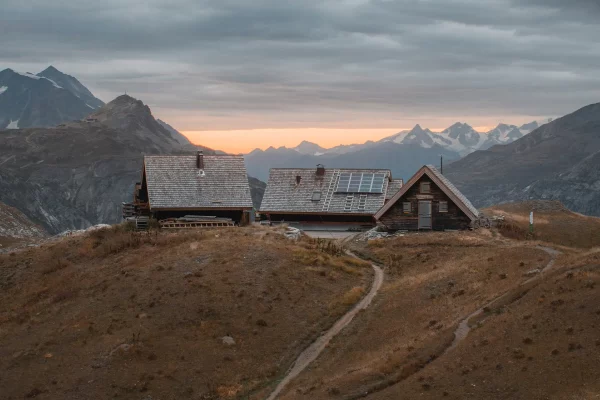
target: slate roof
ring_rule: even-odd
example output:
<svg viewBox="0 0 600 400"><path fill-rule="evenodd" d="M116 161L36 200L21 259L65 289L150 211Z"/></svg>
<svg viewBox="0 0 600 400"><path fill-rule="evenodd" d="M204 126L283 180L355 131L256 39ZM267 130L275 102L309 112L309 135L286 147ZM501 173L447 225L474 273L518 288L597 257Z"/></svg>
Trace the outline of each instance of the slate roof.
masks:
<svg viewBox="0 0 600 400"><path fill-rule="evenodd" d="M148 190L150 209L157 209L166 208L170 209L213 208L252 208L252 200L243 156L217 155L204 155L204 175L199 177L199 171L196 165L197 156L144 156L144 165Z"/></svg>
<svg viewBox="0 0 600 400"><path fill-rule="evenodd" d="M385 198L386 201L390 200L402 187L403 185L403 180L401 179L396 179L389 182L389 183Z"/></svg>
<svg viewBox="0 0 600 400"><path fill-rule="evenodd" d="M375 218L378 219L386 213L402 196L407 191L425 174L444 191L465 214L472 220L478 219L479 211L472 204L446 177L442 175L438 169L432 165L424 165L392 198L376 213Z"/></svg>
<svg viewBox="0 0 600 400"><path fill-rule="evenodd" d="M316 176L316 168L272 168L270 172L269 178L260 209L264 213L292 213L355 214L372 215L383 206L390 183L391 175L391 170L367 169L325 169L325 176ZM354 193L349 211L346 207L347 198L351 193L332 193L327 211L327 193L331 184L335 190L339 177L338 172L367 173L383 173L387 177L384 181L383 193ZM363 209L359 208L360 195L366 195ZM316 201L312 200L314 192L321 192L320 200ZM301 176L300 184L296 183L296 176ZM394 181L394 187L398 187L398 182Z"/></svg>

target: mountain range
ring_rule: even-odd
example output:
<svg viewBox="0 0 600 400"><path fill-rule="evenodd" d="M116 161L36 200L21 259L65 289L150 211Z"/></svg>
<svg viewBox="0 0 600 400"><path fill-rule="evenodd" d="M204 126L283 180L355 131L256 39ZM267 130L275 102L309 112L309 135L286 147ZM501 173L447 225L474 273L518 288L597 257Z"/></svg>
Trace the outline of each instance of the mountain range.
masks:
<svg viewBox="0 0 600 400"><path fill-rule="evenodd" d="M487 150L477 151L449 165L444 169L444 173L476 206L481 207L507 202L535 199L561 200L571 210L591 215L600 215L600 102L582 108L570 114L539 127L526 136L504 146L495 146Z"/></svg>
<svg viewBox="0 0 600 400"><path fill-rule="evenodd" d="M83 118L93 111L105 104L95 96L75 78L59 71L51 66L38 74L24 73L17 72L11 69L0 70L0 129L14 129L34 127L46 127L55 126L66 121L79 120Z"/></svg>
<svg viewBox="0 0 600 400"><path fill-rule="evenodd" d="M13 130L0 130L0 201L18 209L49 232L55 233L70 229L81 229L99 223L114 223L120 221L120 210L122 202L131 200L134 183L140 180L143 155L151 154L189 154L201 148L208 154L213 154L213 150L183 143L185 138L178 137L155 120L149 108L140 101L126 95L122 95L98 109L83 120L63 123L54 128L33 128Z"/></svg>
<svg viewBox="0 0 600 400"><path fill-rule="evenodd" d="M507 144L525 136L535 129L552 119L536 121L518 127L514 125L500 124L488 132L484 133L478 132L466 123L457 123L440 132L434 132L417 125L411 130L402 131L396 134L377 141L368 141L364 144L342 145L327 149L305 140L293 148L281 147L277 148L271 147L265 150L257 149L246 155L246 163L249 174L267 181L270 168L279 168L293 165L297 167L313 167L319 163L331 167L343 167L360 166L364 168L390 168L394 176L406 179L424 164L439 164L441 155L446 161L456 160L477 150L485 150L499 144Z"/></svg>

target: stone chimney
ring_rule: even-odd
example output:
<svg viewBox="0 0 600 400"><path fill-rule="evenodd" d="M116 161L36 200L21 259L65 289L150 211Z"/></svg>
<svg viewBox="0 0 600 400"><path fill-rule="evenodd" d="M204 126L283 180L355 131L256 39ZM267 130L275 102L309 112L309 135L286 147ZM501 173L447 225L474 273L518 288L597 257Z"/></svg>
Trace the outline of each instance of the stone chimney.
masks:
<svg viewBox="0 0 600 400"><path fill-rule="evenodd" d="M317 164L316 175L318 177L323 177L325 174L325 168L323 164Z"/></svg>

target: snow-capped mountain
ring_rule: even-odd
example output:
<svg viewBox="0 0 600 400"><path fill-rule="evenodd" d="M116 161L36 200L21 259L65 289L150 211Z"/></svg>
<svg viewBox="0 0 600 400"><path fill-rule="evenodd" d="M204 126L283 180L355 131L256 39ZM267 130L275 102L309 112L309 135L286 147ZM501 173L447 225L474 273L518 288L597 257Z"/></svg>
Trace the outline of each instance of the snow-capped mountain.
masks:
<svg viewBox="0 0 600 400"><path fill-rule="evenodd" d="M79 98L84 101L89 108L94 110L104 105L104 102L97 98L82 84L74 77L63 73L54 67L50 66L36 75L38 76L46 78L54 82L61 87L69 91Z"/></svg>
<svg viewBox="0 0 600 400"><path fill-rule="evenodd" d="M391 143L417 146L428 149L437 146L456 153L463 156L477 150L484 150L498 144L508 144L522 137L546 123L551 122L552 118L530 122L519 127L501 123L493 129L487 132L479 132L466 123L458 122L440 132L434 132L426 128L422 128L418 123L412 130L404 130L378 141L368 141L362 144L341 145L327 149L309 141L302 141L298 146L291 148L281 147L277 148L271 147L267 150L271 152L279 150L293 150L303 155L321 156L326 155L337 155L346 154L374 147L384 143ZM263 151L256 148L252 153Z"/></svg>
<svg viewBox="0 0 600 400"><path fill-rule="evenodd" d="M458 122L440 132L434 132L417 124L413 129L402 131L378 141L369 141L362 144L342 145L326 149L314 143L305 141L293 148L281 147L277 148L271 147L265 150L256 149L247 155L246 164L249 172L261 179L267 179L269 168L293 165L297 167L315 166L318 162L330 166L368 165L380 168L391 168L395 176L406 177L413 173L425 163L437 163L441 154L445 160L457 160L477 150L485 150L495 145L508 144L524 136L552 119L536 121L518 127L514 125L500 124L488 132L479 132L466 123Z"/></svg>
<svg viewBox="0 0 600 400"><path fill-rule="evenodd" d="M293 149L301 154L310 155L316 155L316 156L324 154L324 153L328 150L314 143L307 141L302 141L299 145L293 148Z"/></svg>
<svg viewBox="0 0 600 400"><path fill-rule="evenodd" d="M14 129L34 127L49 127L73 120L80 120L104 104L102 101L96 98L78 81L74 78L64 74L52 67L50 67L36 75L27 72L23 73L8 69L0 71L0 129Z"/></svg>

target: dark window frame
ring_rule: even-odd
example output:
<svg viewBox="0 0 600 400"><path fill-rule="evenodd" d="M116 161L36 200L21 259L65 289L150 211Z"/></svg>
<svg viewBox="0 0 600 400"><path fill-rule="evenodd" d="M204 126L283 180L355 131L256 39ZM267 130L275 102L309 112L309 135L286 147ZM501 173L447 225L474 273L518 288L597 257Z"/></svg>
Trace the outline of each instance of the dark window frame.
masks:
<svg viewBox="0 0 600 400"><path fill-rule="evenodd" d="M405 202L407 201L403 202L403 213L412 213L412 203L410 202ZM408 211L407 209L408 207Z"/></svg>
<svg viewBox="0 0 600 400"><path fill-rule="evenodd" d="M421 182L420 185L420 193L426 194L430 194L431 192L431 183L429 182ZM425 187L427 188L425 191Z"/></svg>

